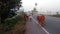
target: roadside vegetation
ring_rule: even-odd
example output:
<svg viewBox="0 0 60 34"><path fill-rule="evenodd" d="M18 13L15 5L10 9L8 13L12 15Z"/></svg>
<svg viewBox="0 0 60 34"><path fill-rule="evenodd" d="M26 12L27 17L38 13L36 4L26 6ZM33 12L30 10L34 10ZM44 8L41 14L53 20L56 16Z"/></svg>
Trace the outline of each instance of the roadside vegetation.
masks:
<svg viewBox="0 0 60 34"><path fill-rule="evenodd" d="M54 17L59 17L60 19L60 15L51 15Z"/></svg>
<svg viewBox="0 0 60 34"><path fill-rule="evenodd" d="M60 18L60 16L59 12L55 12L57 13L54 15L48 15L51 16Z"/></svg>
<svg viewBox="0 0 60 34"><path fill-rule="evenodd" d="M51 15L51 16L60 18L60 15Z"/></svg>
<svg viewBox="0 0 60 34"><path fill-rule="evenodd" d="M0 0L0 34L23 34L23 33L25 29L25 25L26 23L24 17L24 11L22 12L18 15L17 16L16 11L18 11L20 7L21 9L22 4L21 6L22 3L21 0ZM17 9L18 10L16 10L16 9Z"/></svg>
<svg viewBox="0 0 60 34"><path fill-rule="evenodd" d="M24 13L23 15L22 11L20 15L12 16L14 17L10 18L5 19L5 23L0 25L1 26L0 29L1 30L0 34L3 34L1 33L6 34L23 34L25 30L25 26L26 22L24 18Z"/></svg>

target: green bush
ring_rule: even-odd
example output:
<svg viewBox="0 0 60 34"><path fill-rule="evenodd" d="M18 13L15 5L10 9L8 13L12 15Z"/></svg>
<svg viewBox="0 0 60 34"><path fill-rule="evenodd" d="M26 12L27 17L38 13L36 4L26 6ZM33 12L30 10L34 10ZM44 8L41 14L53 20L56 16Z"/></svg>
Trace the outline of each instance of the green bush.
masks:
<svg viewBox="0 0 60 34"><path fill-rule="evenodd" d="M14 16L15 17L5 19L5 22L3 27L5 31L7 31L11 29L11 27L12 27L19 21L24 24L25 24L24 15L18 15Z"/></svg>

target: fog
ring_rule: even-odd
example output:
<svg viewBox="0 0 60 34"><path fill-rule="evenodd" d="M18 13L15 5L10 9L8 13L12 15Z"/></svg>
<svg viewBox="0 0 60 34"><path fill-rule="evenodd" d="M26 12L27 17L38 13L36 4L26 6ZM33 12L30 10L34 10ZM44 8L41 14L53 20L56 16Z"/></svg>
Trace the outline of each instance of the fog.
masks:
<svg viewBox="0 0 60 34"><path fill-rule="evenodd" d="M38 10L36 11L43 12L54 12L52 13L59 12L60 10L60 0L22 0L22 5L25 11L29 11L33 10L34 6L35 8L35 3L37 3L36 9Z"/></svg>

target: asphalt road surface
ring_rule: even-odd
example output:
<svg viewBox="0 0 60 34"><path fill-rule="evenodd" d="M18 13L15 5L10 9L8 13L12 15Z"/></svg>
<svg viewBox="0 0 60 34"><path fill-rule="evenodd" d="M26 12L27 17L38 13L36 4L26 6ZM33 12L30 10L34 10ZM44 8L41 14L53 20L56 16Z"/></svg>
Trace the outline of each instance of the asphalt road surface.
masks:
<svg viewBox="0 0 60 34"><path fill-rule="evenodd" d="M51 34L60 34L60 18L53 17L47 16L46 17L46 23L45 21L46 26L44 28Z"/></svg>
<svg viewBox="0 0 60 34"><path fill-rule="evenodd" d="M30 20L27 21L26 26L26 30L25 34L48 34L43 30L42 29L32 18L31 22Z"/></svg>
<svg viewBox="0 0 60 34"><path fill-rule="evenodd" d="M47 24L43 27L50 33L48 34L60 34L60 18L48 16L45 16L46 20L45 18L45 24ZM33 16L34 19L37 20L36 17L39 15L37 15Z"/></svg>

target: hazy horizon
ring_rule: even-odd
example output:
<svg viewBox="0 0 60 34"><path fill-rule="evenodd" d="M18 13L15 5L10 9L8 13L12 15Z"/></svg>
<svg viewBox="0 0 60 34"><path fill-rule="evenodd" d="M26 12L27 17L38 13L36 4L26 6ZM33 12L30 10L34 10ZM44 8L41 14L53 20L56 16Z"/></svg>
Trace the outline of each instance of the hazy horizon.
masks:
<svg viewBox="0 0 60 34"><path fill-rule="evenodd" d="M35 3L37 3L38 4L36 8L37 8L37 11L44 11L42 12L49 11L54 11L52 12L60 11L60 0L22 0L22 5L25 11L30 11L35 7Z"/></svg>

